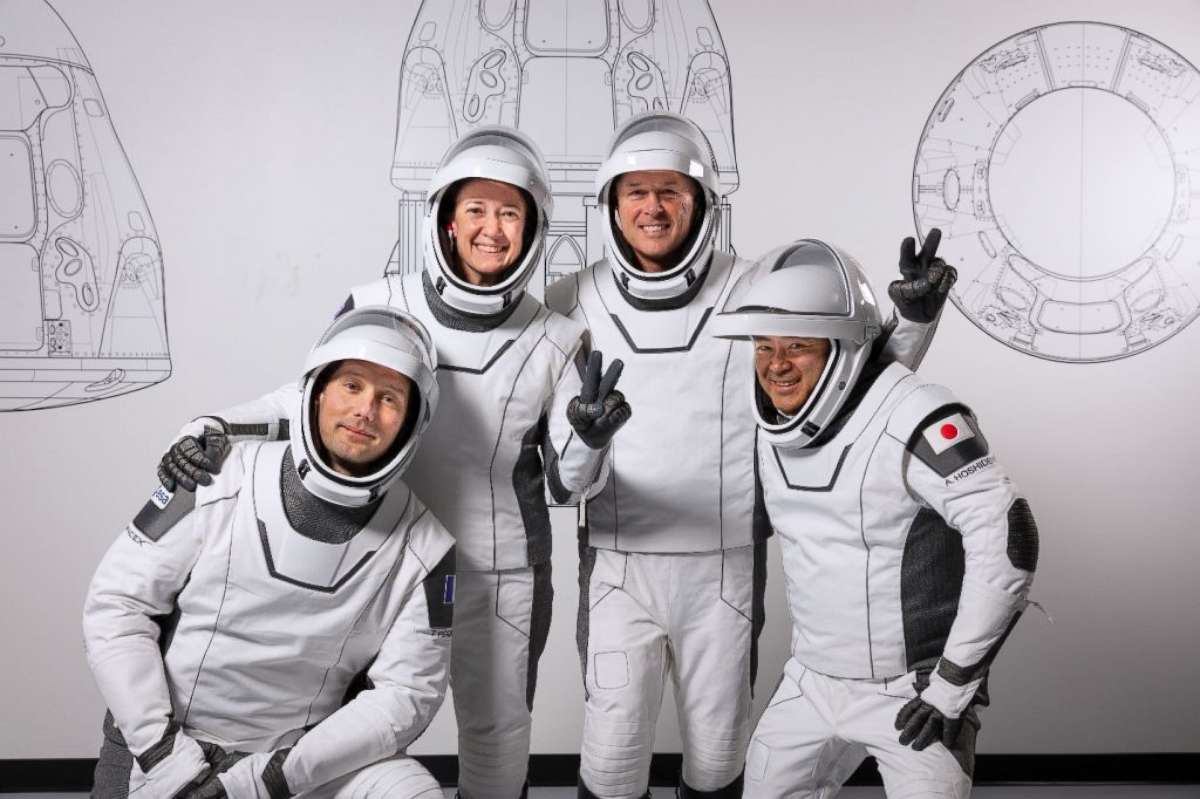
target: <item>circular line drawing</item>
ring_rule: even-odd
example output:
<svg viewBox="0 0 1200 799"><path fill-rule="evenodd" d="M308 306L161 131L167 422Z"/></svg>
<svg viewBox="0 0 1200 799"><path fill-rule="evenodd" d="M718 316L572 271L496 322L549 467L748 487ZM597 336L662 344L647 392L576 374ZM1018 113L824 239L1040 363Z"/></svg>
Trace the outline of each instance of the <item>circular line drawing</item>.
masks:
<svg viewBox="0 0 1200 799"><path fill-rule="evenodd" d="M926 122L914 161L912 195L915 223L922 237L934 226L944 231L940 254L960 271L951 299L970 320L996 340L1035 357L1066 362L1101 362L1138 354L1171 337L1200 314L1200 71L1177 52L1138 31L1104 23L1076 21L1049 24L1018 33L989 48L964 68L941 95Z"/></svg>

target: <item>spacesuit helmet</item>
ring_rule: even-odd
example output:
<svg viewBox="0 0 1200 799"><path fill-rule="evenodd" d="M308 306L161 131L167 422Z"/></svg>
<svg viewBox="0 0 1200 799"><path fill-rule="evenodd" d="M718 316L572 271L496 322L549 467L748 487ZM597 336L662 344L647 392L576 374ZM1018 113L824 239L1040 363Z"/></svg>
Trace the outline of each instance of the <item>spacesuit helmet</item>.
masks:
<svg viewBox="0 0 1200 799"><path fill-rule="evenodd" d="M414 316L391 306L364 306L349 311L338 317L320 337L306 359L300 389L299 423L290 425L291 446L296 469L306 490L324 500L347 507L361 507L381 497L402 474L412 459L437 405L436 352L428 331ZM339 364L348 360L366 361L393 370L410 379L412 383L405 420L390 447L370 465L366 474L351 476L335 471L319 434L317 398Z"/></svg>
<svg viewBox="0 0 1200 799"><path fill-rule="evenodd" d="M526 286L541 262L545 237L553 210L553 202L547 170L543 157L531 139L517 130L502 126L481 126L470 131L451 146L433 176L428 190L425 221L425 269L440 297L455 310L477 316L490 316L503 312L519 301ZM492 285L483 286L470 283L459 268L458 257L448 224L453 215L458 191L466 181L475 179L491 180L511 185L520 191L525 200L526 212L520 252L515 263Z"/></svg>
<svg viewBox="0 0 1200 799"><path fill-rule="evenodd" d="M778 411L754 379L752 389L752 406L762 437L772 445L789 448L802 447L812 442L834 420L853 389L871 355L873 344L882 329L879 309L869 283L857 261L841 249L818 239L802 239L770 252L732 288L723 307L713 320L712 334L722 338L747 339L772 336L829 339L831 347L823 370L804 404L792 416Z"/></svg>
<svg viewBox="0 0 1200 799"><path fill-rule="evenodd" d="M608 255L624 291L642 300L668 300L684 294L708 269L718 225L720 184L716 158L710 142L697 124L681 115L667 113L648 113L631 118L617 129L609 145L607 158L598 169L595 179L596 199L601 209L603 234ZM690 178L698 188L688 234L676 251L680 253L679 261L664 271L651 273L639 268L636 256L620 229L616 193L618 179L629 172L672 170Z"/></svg>

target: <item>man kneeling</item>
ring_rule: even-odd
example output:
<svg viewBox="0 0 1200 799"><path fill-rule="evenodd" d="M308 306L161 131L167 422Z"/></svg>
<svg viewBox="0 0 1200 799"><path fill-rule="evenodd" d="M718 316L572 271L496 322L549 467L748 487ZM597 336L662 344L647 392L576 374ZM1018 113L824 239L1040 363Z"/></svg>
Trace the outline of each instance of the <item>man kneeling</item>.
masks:
<svg viewBox="0 0 1200 799"><path fill-rule="evenodd" d="M898 363L880 369L873 354L882 325L865 276L851 257L820 241L802 240L768 256L756 284L734 292L712 325L715 335L753 338L756 380L751 387L758 428L758 465L769 519L779 535L793 626L791 658L750 743L745 774L745 797L830 797L867 752L875 757L889 798L966 797L970 791L978 717L974 706L987 704L986 679L991 662L1025 605L1037 560L1038 536L1028 505L995 458L971 410L944 387L927 383Z"/></svg>
<svg viewBox="0 0 1200 799"><path fill-rule="evenodd" d="M235 443L211 484L192 491L158 489L105 555L88 590L83 623L89 663L109 710L93 797L350 797L441 797L438 783L405 750L429 723L445 695L454 583L453 538L400 480L436 407L435 351L422 324L395 308L364 307L340 316L319 340L307 359L289 441ZM217 464L227 442L215 432L204 443Z"/></svg>

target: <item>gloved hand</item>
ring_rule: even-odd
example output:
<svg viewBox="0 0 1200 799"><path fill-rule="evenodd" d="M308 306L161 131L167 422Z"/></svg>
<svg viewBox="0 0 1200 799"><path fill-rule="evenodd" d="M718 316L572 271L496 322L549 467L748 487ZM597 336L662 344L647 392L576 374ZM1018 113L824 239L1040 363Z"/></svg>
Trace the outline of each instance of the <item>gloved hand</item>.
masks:
<svg viewBox="0 0 1200 799"><path fill-rule="evenodd" d="M567 406L566 415L571 426L588 447L599 450L609 443L616 432L627 422L631 415L631 409L621 392L613 389L623 368L622 360L614 360L601 379L602 357L600 351L592 351L588 358L579 395L573 398Z"/></svg>
<svg viewBox="0 0 1200 799"><path fill-rule="evenodd" d="M228 434L219 420L209 417L202 417L184 428L183 433L162 457L157 472L158 479L168 491L175 491L177 485L188 491L195 491L197 484L208 485L212 483L212 474L218 473L230 447Z"/></svg>
<svg viewBox="0 0 1200 799"><path fill-rule="evenodd" d="M898 713L895 724L896 729L902 731L898 739L902 745L911 744L918 752L939 739L947 748L951 748L958 737L962 724L962 716L971 705L983 680L983 675L961 685L952 684L936 668L930 671L918 671L914 684L919 693L917 697L909 701Z"/></svg>
<svg viewBox="0 0 1200 799"><path fill-rule="evenodd" d="M210 766L199 743L173 724L168 729L162 740L135 758L139 768L132 770L129 787L131 796L136 789L137 796L146 799L168 799L185 794L209 772Z"/></svg>
<svg viewBox="0 0 1200 799"><path fill-rule="evenodd" d="M911 237L905 238L901 245L899 268L903 278L889 284L888 293L900 315L912 322L927 324L936 320L957 278L957 271L935 255L942 235L940 229L933 227L925 239L920 252L916 252L915 239Z"/></svg>
<svg viewBox="0 0 1200 799"><path fill-rule="evenodd" d="M213 775L194 791L185 795L184 799L287 799L293 795L283 778L282 765L291 747L273 752L233 756L224 763L225 769Z"/></svg>
<svg viewBox="0 0 1200 799"><path fill-rule="evenodd" d="M911 743L913 750L922 751L932 743L940 740L947 749L952 748L959 734L963 722L960 717L949 718L941 711L918 696L910 701L899 711L895 723L895 728L900 731L899 741L903 746Z"/></svg>

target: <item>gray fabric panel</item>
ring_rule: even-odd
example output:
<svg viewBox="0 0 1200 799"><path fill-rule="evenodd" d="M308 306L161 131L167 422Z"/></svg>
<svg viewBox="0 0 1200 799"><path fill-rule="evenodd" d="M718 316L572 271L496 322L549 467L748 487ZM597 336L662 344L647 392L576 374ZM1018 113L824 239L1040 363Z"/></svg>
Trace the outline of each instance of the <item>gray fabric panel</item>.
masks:
<svg viewBox="0 0 1200 799"><path fill-rule="evenodd" d="M282 461L279 478L284 510L289 524L294 530L304 537L330 544L342 544L353 538L369 521L383 499L378 499L365 506L354 508L337 505L318 498L305 489L295 468L291 448L287 447Z"/></svg>
<svg viewBox="0 0 1200 799"><path fill-rule="evenodd" d="M1036 523L1026 499L1019 498L1009 507L1007 515L1008 530L1007 545L1007 553L1010 563L1016 568L1031 572L1036 570L1039 552L1039 537Z"/></svg>
<svg viewBox="0 0 1200 799"><path fill-rule="evenodd" d="M147 538L153 541L157 541L194 509L196 500L195 492L178 487L162 509L153 502L148 500L133 520L133 526Z"/></svg>
<svg viewBox="0 0 1200 799"><path fill-rule="evenodd" d="M431 570L423 581L427 606L429 629L434 630L442 630L447 631L452 630L456 573L455 559L456 549L451 547L436 566Z"/></svg>
<svg viewBox="0 0 1200 799"><path fill-rule="evenodd" d="M958 737L950 751L960 767L967 776L973 779L977 738L980 727L979 717L975 709L971 707L964 712L962 719L962 725Z"/></svg>
<svg viewBox="0 0 1200 799"><path fill-rule="evenodd" d="M545 431L546 422L543 414L538 424L528 430L522 437L521 452L514 465L512 477L513 487L525 532L528 563L532 565L547 562L551 555L552 544L550 519L545 497L546 483L542 460L543 456L539 446L546 438ZM553 454L553 447L547 446L544 450ZM560 481L557 486L562 490ZM557 478L551 484L553 488Z"/></svg>
<svg viewBox="0 0 1200 799"><path fill-rule="evenodd" d="M478 316L462 312L452 307L443 300L430 279L428 272L422 270L422 287L426 301L436 321L444 327L465 332L486 332L494 329L504 323L520 304L519 296L498 314L487 316Z"/></svg>
<svg viewBox="0 0 1200 799"><path fill-rule="evenodd" d="M92 799L128 799L129 781L134 759L132 754L127 747L121 733L116 727L111 713L106 712L103 723L103 731L102 744L94 774L93 788L90 795Z"/></svg>
<svg viewBox="0 0 1200 799"><path fill-rule="evenodd" d="M582 535L579 546L579 571L578 575L579 589L579 602L577 614L576 644L581 666L581 674L586 695L587 652L589 635L589 619L590 603L589 596L590 582L595 566L597 554L596 548L587 546Z"/></svg>
<svg viewBox="0 0 1200 799"><path fill-rule="evenodd" d="M901 603L908 669L940 657L957 611L965 565L965 557L960 536L934 511L923 507L912 520L906 540L901 569Z"/></svg>
<svg viewBox="0 0 1200 799"><path fill-rule="evenodd" d="M756 540L754 544L752 611L751 615L752 627L752 633L750 659L750 678L751 696L753 697L758 667L758 640L764 628L766 619L765 606L765 595L767 576L767 544L765 540Z"/></svg>
<svg viewBox="0 0 1200 799"><path fill-rule="evenodd" d="M529 638L529 657L527 671L527 707L532 711L537 681L539 663L547 643L551 621L553 598L552 573L552 564L549 561L532 566L534 583Z"/></svg>
<svg viewBox="0 0 1200 799"><path fill-rule="evenodd" d="M752 516L752 538L754 542L764 541L773 535L773 529L766 506L760 474L758 451L759 443L756 435L754 446L753 463L754 497Z"/></svg>

